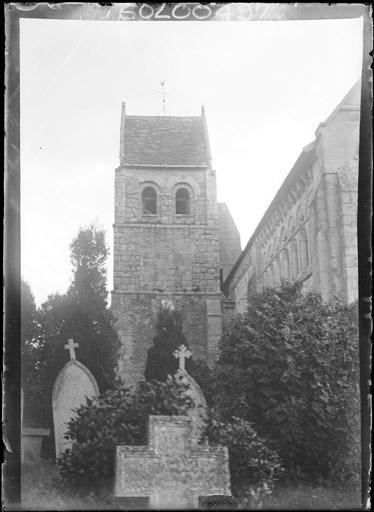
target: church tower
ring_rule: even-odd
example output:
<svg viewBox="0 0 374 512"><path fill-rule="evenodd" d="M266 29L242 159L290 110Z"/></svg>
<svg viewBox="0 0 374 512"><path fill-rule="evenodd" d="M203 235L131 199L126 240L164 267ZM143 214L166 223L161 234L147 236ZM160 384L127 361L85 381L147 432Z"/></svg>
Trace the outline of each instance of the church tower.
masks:
<svg viewBox="0 0 374 512"><path fill-rule="evenodd" d="M212 168L206 120L203 106L199 117L146 116L126 115L123 103L120 136L120 164L115 173L114 273L112 306L122 344L118 373L128 385L143 379L147 352L152 343L158 311L163 300L169 301L182 313L184 333L195 359L202 359L212 366L218 354L218 345L222 329L222 295L220 289L220 251L217 201L216 196L216 174Z"/></svg>

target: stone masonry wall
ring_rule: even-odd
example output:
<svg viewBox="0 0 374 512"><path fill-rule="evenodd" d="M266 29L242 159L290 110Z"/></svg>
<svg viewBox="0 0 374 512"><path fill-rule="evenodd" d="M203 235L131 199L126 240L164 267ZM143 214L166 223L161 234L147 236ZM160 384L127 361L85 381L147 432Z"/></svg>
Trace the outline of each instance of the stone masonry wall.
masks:
<svg viewBox="0 0 374 512"><path fill-rule="evenodd" d="M119 316L117 326L121 335L122 345L120 360L118 369L126 383L133 383L143 379L147 352L148 348L152 345L152 341L155 331L157 314L163 300L171 301L176 309L182 313L183 321L183 331L195 359L201 359L209 362L211 358L215 358L218 345L214 342L209 344L208 331L207 298L214 301L220 306L221 299L220 295L214 294L210 296L203 294L179 294L147 293L112 293L112 301L114 314Z"/></svg>
<svg viewBox="0 0 374 512"><path fill-rule="evenodd" d="M114 244L114 287L112 299L112 310L117 319L117 324L122 342L122 352L119 364L119 372L127 383L132 384L143 378L147 350L152 342L157 313L163 300L169 300L181 311L184 321L184 332L195 359L203 359L212 365L217 356L222 327L222 322L219 262L219 239L215 185L215 172L209 169L132 168L122 167L116 170ZM157 192L157 214L143 216L141 196L144 186L152 186ZM190 193L190 214L178 216L175 211L175 193L179 185L186 187Z"/></svg>
<svg viewBox="0 0 374 512"><path fill-rule="evenodd" d="M358 174L359 130L359 93L351 96L348 100L329 122L322 126L319 131L320 135L319 156L324 173L324 188L327 207L327 212L329 252L329 269L331 285L333 293L344 298L349 303L358 298L358 265L357 242L357 196Z"/></svg>

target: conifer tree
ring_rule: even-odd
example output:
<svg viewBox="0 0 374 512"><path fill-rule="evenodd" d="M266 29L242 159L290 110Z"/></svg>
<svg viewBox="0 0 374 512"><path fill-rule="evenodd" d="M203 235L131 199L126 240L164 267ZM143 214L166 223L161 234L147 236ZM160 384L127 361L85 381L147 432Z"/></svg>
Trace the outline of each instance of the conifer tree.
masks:
<svg viewBox="0 0 374 512"><path fill-rule="evenodd" d="M154 380L166 382L168 375L174 375L178 369L179 365L178 360L174 356L174 351L182 344L189 348L189 345L183 332L183 317L181 312L174 309L172 305L165 301L162 304L157 316L156 331L153 341L153 345L148 349L145 371L145 378L147 381ZM196 360L192 357L185 360L185 367L187 371L197 382L200 386L209 405L213 398L213 378L211 370L203 360Z"/></svg>
<svg viewBox="0 0 374 512"><path fill-rule="evenodd" d="M79 230L78 235L71 244L71 259L73 267L73 280L66 294L52 294L39 310L43 344L43 383L47 392L51 394L54 381L60 370L70 358L64 347L68 339L73 338L79 346L76 351L77 359L89 368L95 377L102 392L114 386L116 378L116 369L119 344L119 338L114 325L114 319L108 307L106 285L106 270L105 265L108 252L105 242L105 235L103 231L94 226Z"/></svg>
<svg viewBox="0 0 374 512"><path fill-rule="evenodd" d="M178 362L173 353L182 344L188 347L186 339L183 333L182 320L180 312L175 310L170 304L163 302L157 316L156 332L153 340L153 344L148 351L145 372L145 376L146 380L157 380L164 383L167 379L168 375L174 375L178 368ZM188 360L185 368L188 370Z"/></svg>
<svg viewBox="0 0 374 512"><path fill-rule="evenodd" d="M35 301L29 284L21 278L21 384L24 395L24 399L23 422L25 426L42 426L39 421L43 414L44 409L43 390L40 377L41 355L39 332L40 327L37 320L37 311Z"/></svg>
<svg viewBox="0 0 374 512"><path fill-rule="evenodd" d="M114 326L114 319L111 312L108 308L106 284L106 260L109 252L105 242L105 232L92 226L86 229L81 229L77 237L71 245L71 259L74 271L74 278L67 295L70 299L74 307L72 314L72 325L74 331L72 335L79 344L80 352L80 360L90 368L97 379L101 392L112 387L116 379L115 371L118 359L119 339L117 332Z"/></svg>

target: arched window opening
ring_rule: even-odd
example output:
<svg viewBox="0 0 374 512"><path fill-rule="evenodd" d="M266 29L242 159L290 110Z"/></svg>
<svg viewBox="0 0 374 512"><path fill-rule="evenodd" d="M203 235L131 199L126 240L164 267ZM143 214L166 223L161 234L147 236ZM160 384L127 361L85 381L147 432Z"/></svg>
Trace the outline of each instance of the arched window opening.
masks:
<svg viewBox="0 0 374 512"><path fill-rule="evenodd" d="M247 295L249 299L253 294L255 294L257 290L256 276L254 273L250 278L247 285Z"/></svg>
<svg viewBox="0 0 374 512"><path fill-rule="evenodd" d="M308 241L307 234L305 230L304 230L300 232L300 265L302 270L306 269L309 263L309 254Z"/></svg>
<svg viewBox="0 0 374 512"><path fill-rule="evenodd" d="M185 188L181 188L177 190L176 195L176 214L181 215L189 215L190 213L190 196L189 191Z"/></svg>
<svg viewBox="0 0 374 512"><path fill-rule="evenodd" d="M268 269L267 269L265 270L264 270L263 274L263 278L264 288L268 287L268 279L269 281Z"/></svg>
<svg viewBox="0 0 374 512"><path fill-rule="evenodd" d="M299 272L298 255L297 250L297 245L295 240L292 240L291 243L290 256L291 254L291 276L294 281L297 277Z"/></svg>
<svg viewBox="0 0 374 512"><path fill-rule="evenodd" d="M281 260L282 266L281 272L282 276L283 279L288 281L290 278L290 264L288 250L284 249L282 252Z"/></svg>
<svg viewBox="0 0 374 512"><path fill-rule="evenodd" d="M274 285L276 288L279 284L281 279L281 267L279 257L277 257L274 261Z"/></svg>
<svg viewBox="0 0 374 512"><path fill-rule="evenodd" d="M142 193L142 211L144 215L156 215L157 213L157 194L154 188L149 186L145 187Z"/></svg>
<svg viewBox="0 0 374 512"><path fill-rule="evenodd" d="M269 269L269 278L268 283L269 287L273 288L275 285L275 281L274 268L273 264L272 264Z"/></svg>

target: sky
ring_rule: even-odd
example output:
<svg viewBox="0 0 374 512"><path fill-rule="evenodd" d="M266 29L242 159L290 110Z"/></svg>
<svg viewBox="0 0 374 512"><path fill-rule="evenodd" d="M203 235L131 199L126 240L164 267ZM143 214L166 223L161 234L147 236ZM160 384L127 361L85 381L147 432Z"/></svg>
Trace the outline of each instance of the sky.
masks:
<svg viewBox="0 0 374 512"><path fill-rule="evenodd" d="M198 116L205 105L214 168L216 172L218 200L227 203L241 236L241 242L244 247L303 148L313 140L316 128L331 112L360 77L362 58L362 19L307 21L206 22L81 21L21 19L21 274L30 285L38 306L52 293L65 293L71 281L70 244L81 228L94 223L104 228L111 253L108 263L108 291L112 286L112 264L114 205L114 170L119 164L119 135L121 103L126 101L126 112L131 115L162 115L161 80L166 81L166 115Z"/></svg>

